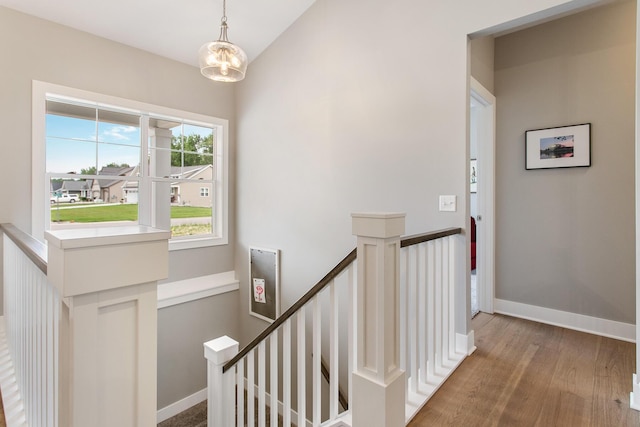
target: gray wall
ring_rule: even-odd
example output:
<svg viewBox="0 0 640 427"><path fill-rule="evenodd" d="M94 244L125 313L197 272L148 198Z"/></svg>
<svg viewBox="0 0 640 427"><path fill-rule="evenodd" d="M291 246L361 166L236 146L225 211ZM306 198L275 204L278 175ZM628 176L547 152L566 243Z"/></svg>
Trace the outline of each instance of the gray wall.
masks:
<svg viewBox="0 0 640 427"><path fill-rule="evenodd" d="M635 273L634 180L635 2L627 1L589 11L495 39L495 92L497 99L496 240L496 298L635 324ZM592 122L592 167L583 168L524 171L524 134L525 130L584 123Z"/></svg>
<svg viewBox="0 0 640 427"><path fill-rule="evenodd" d="M211 82L201 77L198 69L187 65L4 8L0 6L0 67L2 74L0 81L0 115L3 125L0 151L4 160L0 173L1 190L0 221L13 223L24 231L31 231L31 85L33 79L228 119L232 123L230 141L231 156L230 215L230 244L215 248L179 251L170 253L170 279L175 280L233 270L235 201L234 171L235 157L235 107L234 86ZM218 310L212 301L186 304L175 310L167 309L159 313L159 344L182 340L187 335L192 338L210 337L220 333L234 334L235 311ZM194 379L193 375L171 376L177 364L164 362L180 357L193 362L195 371L202 373L205 365L201 340L199 344L186 347L161 345L159 357L159 389L167 399L186 397L180 392L202 388L202 378ZM237 300L236 292L227 297L229 307ZM171 319L174 314L179 317L174 326Z"/></svg>
<svg viewBox="0 0 640 427"><path fill-rule="evenodd" d="M238 292L234 291L184 304L180 304L158 310L158 329L163 332L158 336L158 410L204 389L207 385L207 365L203 355L204 353L203 343L224 335L234 338L239 336L238 307Z"/></svg>
<svg viewBox="0 0 640 427"><path fill-rule="evenodd" d="M405 1L391 3L380 0L319 0L251 64L245 80L238 85L238 232L236 266L241 282L241 313L248 313L248 247L254 245L282 250L282 306L286 309L354 247L350 214L359 211L396 211L407 212L407 235L452 226L466 227L469 220L466 192L469 153L467 138L468 86L468 35L502 24L519 25L555 12L554 6L572 7L587 3L545 0L514 2L510 0L464 1L435 0L427 2ZM244 315L243 339L244 343L265 327L264 322ZM456 213L438 212L438 195L457 195L458 209ZM459 251L458 298L467 291L465 250ZM455 324L465 334L469 323L463 311Z"/></svg>
<svg viewBox="0 0 640 427"><path fill-rule="evenodd" d="M473 39L470 42L470 73L476 80L490 92L493 93L494 89L494 59L495 53L494 40L494 36L486 36Z"/></svg>
<svg viewBox="0 0 640 427"><path fill-rule="evenodd" d="M12 203L0 203L0 221L12 223L28 233L31 229L31 80L38 80L203 114L229 119L233 125L235 118L234 86L210 82L202 77L196 68L43 20L0 7L0 43L2 78L0 82L0 114L5 124L0 142L0 150L10 159L0 170L0 182L11 183L2 187L3 199ZM225 246L210 249L175 252L171 254L170 279L175 280L233 269L233 243ZM230 242L235 242L234 221L235 188L233 182L235 158L235 133L232 125L230 143L231 150L230 225Z"/></svg>

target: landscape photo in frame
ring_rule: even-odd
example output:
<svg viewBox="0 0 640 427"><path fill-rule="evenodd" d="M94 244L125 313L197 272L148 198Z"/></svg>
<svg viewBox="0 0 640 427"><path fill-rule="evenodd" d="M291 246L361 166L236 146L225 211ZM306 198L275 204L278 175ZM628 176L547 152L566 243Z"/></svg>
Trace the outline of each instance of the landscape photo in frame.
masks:
<svg viewBox="0 0 640 427"><path fill-rule="evenodd" d="M538 169L585 167L591 166L591 123L583 124L525 131L525 164L527 170Z"/></svg>

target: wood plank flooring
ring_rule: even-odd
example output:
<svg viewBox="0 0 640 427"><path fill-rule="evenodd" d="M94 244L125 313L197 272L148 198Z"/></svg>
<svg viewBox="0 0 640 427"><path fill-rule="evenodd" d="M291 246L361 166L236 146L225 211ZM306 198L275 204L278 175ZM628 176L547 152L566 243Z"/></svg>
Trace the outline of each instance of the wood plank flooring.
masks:
<svg viewBox="0 0 640 427"><path fill-rule="evenodd" d="M640 413L629 408L629 393L632 389L632 375L635 371L635 344L505 316L480 313L472 322L475 335L477 350L467 358L409 425L410 427L431 426L560 426L564 427L579 426L609 427L640 426Z"/></svg>

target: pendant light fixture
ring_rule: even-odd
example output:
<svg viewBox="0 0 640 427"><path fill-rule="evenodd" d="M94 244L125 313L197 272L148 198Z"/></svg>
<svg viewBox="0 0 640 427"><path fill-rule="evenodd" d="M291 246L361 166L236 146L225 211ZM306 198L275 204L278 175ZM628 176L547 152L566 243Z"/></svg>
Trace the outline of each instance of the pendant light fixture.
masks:
<svg viewBox="0 0 640 427"><path fill-rule="evenodd" d="M235 82L244 79L248 61L245 52L239 47L228 41L227 33L226 0L223 0L223 15L221 20L220 35L217 41L204 43L199 51L199 64L202 75L215 81L228 82Z"/></svg>

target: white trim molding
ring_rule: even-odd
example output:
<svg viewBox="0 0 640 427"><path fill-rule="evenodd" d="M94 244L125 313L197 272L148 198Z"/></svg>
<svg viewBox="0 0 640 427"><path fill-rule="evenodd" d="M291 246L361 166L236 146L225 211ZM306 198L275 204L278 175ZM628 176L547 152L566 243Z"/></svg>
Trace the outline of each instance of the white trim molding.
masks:
<svg viewBox="0 0 640 427"><path fill-rule="evenodd" d="M629 342L635 342L636 326L632 324L563 311L505 300L494 299L494 311L498 313L575 330Z"/></svg>
<svg viewBox="0 0 640 427"><path fill-rule="evenodd" d="M633 377L633 390L630 394L630 408L635 410L640 411L640 385L638 382L638 376L634 372Z"/></svg>
<svg viewBox="0 0 640 427"><path fill-rule="evenodd" d="M239 281L235 277L235 270L226 272L166 283L158 285L158 309L164 308L228 292L239 290Z"/></svg>
<svg viewBox="0 0 640 427"><path fill-rule="evenodd" d="M470 76L470 99L476 104L475 111L477 122L477 156L479 179L477 194L477 216L476 220L477 232L477 293L479 309L486 313L493 313L493 303L495 292L495 201L496 113L496 97L474 78Z"/></svg>
<svg viewBox="0 0 640 427"><path fill-rule="evenodd" d="M157 422L158 424L200 403L207 399L207 387L199 391L176 402L158 410L157 413Z"/></svg>
<svg viewBox="0 0 640 427"><path fill-rule="evenodd" d="M472 329L467 335L456 333L456 352L464 354L468 356L472 354L477 348L475 345L475 333Z"/></svg>

